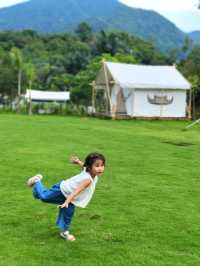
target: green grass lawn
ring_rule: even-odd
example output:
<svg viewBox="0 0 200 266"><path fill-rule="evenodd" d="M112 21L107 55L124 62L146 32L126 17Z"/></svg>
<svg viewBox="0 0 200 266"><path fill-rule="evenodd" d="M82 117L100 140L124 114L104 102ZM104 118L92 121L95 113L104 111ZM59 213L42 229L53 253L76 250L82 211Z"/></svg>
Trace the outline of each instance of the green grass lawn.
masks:
<svg viewBox="0 0 200 266"><path fill-rule="evenodd" d="M200 266L200 124L187 131L181 130L190 122L180 121L115 121L72 117L7 115L1 114L0 119L0 196L1 200L0 209L0 265L7 266L53 265L88 266L103 265L108 266L112 265L155 266L165 265L178 266L188 265L193 266ZM71 228L78 241L70 243L60 239L55 223L57 212L56 206L43 203L32 198L31 190L25 186L27 178L37 173L42 173L44 177L44 184L48 186L78 173L79 167L68 163L68 156L77 155L83 159L86 154L92 151L99 151L106 155L107 161L105 174L100 178L94 197L86 209L77 209Z"/></svg>

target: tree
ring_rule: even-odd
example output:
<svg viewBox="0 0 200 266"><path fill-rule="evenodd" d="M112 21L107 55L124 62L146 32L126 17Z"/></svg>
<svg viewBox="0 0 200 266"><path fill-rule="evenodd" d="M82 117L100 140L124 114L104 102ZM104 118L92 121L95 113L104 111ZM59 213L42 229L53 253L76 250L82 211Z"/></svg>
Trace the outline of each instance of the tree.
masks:
<svg viewBox="0 0 200 266"><path fill-rule="evenodd" d="M119 53L120 54L124 54L131 55L136 59L138 63L149 64L155 65L156 64L166 64L167 60L167 57L163 55L160 51L155 48L152 43L148 42L136 37L131 36L127 33L123 32L112 32L106 33L108 32L101 31L97 37L96 48L96 54L98 55L104 53L108 53L114 56Z"/></svg>
<svg viewBox="0 0 200 266"><path fill-rule="evenodd" d="M37 76L36 74L36 70L35 66L31 63L28 63L24 64L23 68L28 81L28 85L29 93L31 97L32 84L34 80L35 80ZM29 115L33 114L32 113L32 104L31 106L32 100L31 102L31 98L30 96L29 102Z"/></svg>
<svg viewBox="0 0 200 266"><path fill-rule="evenodd" d="M19 105L21 93L21 87L22 77L23 65L23 61L22 54L20 50L17 48L15 47L11 49L10 55L12 63L14 67L17 71L17 75L18 87L17 93L18 97L17 108L19 111Z"/></svg>
<svg viewBox="0 0 200 266"><path fill-rule="evenodd" d="M4 55L4 51L0 46L0 64L2 64Z"/></svg>
<svg viewBox="0 0 200 266"><path fill-rule="evenodd" d="M6 64L0 64L0 92L1 96L5 95L7 96L11 96L9 97L13 98L15 94L16 96L16 89L17 83L15 79L15 73L11 67L10 69L10 65Z"/></svg>
<svg viewBox="0 0 200 266"><path fill-rule="evenodd" d="M191 107L193 115L193 118L196 118L196 114L195 116L196 110L196 97L197 95L200 91L200 76L196 75L192 75L188 77L189 80L192 86L191 91L192 89L191 102L192 107L191 105Z"/></svg>
<svg viewBox="0 0 200 266"><path fill-rule="evenodd" d="M180 64L180 68L182 72L189 80L192 85L192 89L191 93L192 93L191 97L192 103L189 105L192 105L193 117L195 117L196 111L198 111L200 110L197 110L197 106L200 106L200 45L195 45L192 50L186 59Z"/></svg>
<svg viewBox="0 0 200 266"><path fill-rule="evenodd" d="M76 34L77 34L81 41L86 42L90 41L92 38L92 28L86 23L84 22L79 24L77 29L76 30Z"/></svg>
<svg viewBox="0 0 200 266"><path fill-rule="evenodd" d="M90 62L91 58L91 51L89 46L85 43L78 41L74 42L72 42L67 45L66 50L64 55L65 63L65 68L68 73L73 74L77 74L80 70L84 69L86 65Z"/></svg>
<svg viewBox="0 0 200 266"><path fill-rule="evenodd" d="M192 45L192 41L187 35L184 40L183 47L182 45L182 50L185 54L186 53L191 49Z"/></svg>
<svg viewBox="0 0 200 266"><path fill-rule="evenodd" d="M72 86L74 78L74 76L70 74L66 73L65 74L55 75L57 76L52 76L50 80L49 81L48 86L49 90L56 91L69 91Z"/></svg>

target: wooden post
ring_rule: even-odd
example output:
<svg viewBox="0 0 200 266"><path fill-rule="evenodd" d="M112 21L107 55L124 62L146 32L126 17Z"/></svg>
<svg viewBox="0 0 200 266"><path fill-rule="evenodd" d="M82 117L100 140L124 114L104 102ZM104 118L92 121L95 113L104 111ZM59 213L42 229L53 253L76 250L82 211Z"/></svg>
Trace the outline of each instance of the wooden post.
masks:
<svg viewBox="0 0 200 266"><path fill-rule="evenodd" d="M29 115L32 115L32 102L31 93L31 89L29 89Z"/></svg>
<svg viewBox="0 0 200 266"><path fill-rule="evenodd" d="M188 118L191 119L192 117L192 88L190 88L189 95L189 99L188 112Z"/></svg>
<svg viewBox="0 0 200 266"><path fill-rule="evenodd" d="M133 97L132 102L132 117L134 117L135 111L135 96L136 92L134 91L137 89L134 89L132 93Z"/></svg>
<svg viewBox="0 0 200 266"><path fill-rule="evenodd" d="M22 74L22 70L20 69L18 73L18 91L17 96L18 94L17 99L17 105L16 110L18 114L20 111L20 106L21 92L21 84Z"/></svg>
<svg viewBox="0 0 200 266"><path fill-rule="evenodd" d="M92 113L93 113L97 112L95 110L95 100L96 94L95 87L96 89L95 81L93 81L92 84Z"/></svg>
<svg viewBox="0 0 200 266"><path fill-rule="evenodd" d="M163 90L161 90L161 99L160 112L160 118L162 118L163 114Z"/></svg>
<svg viewBox="0 0 200 266"><path fill-rule="evenodd" d="M196 120L196 118L195 111L196 113L195 106L195 90L193 90L192 97L192 119L195 120Z"/></svg>
<svg viewBox="0 0 200 266"><path fill-rule="evenodd" d="M192 123L193 124L188 125L185 129L187 129L195 125L200 122L200 119L197 120Z"/></svg>
<svg viewBox="0 0 200 266"><path fill-rule="evenodd" d="M105 113L108 114L109 113L108 100L106 88L104 93L105 101Z"/></svg>

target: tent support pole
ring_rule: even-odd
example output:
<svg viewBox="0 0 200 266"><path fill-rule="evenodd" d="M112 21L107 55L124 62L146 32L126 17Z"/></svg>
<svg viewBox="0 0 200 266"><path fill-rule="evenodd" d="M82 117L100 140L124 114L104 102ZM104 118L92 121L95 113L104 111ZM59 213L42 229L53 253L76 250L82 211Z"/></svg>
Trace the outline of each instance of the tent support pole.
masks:
<svg viewBox="0 0 200 266"><path fill-rule="evenodd" d="M188 112L188 118L191 119L192 117L192 89L190 89L189 94L189 99Z"/></svg>
<svg viewBox="0 0 200 266"><path fill-rule="evenodd" d="M92 113L93 113L97 112L95 110L95 106L96 92L96 85L94 80L92 83Z"/></svg>
<svg viewBox="0 0 200 266"><path fill-rule="evenodd" d="M116 104L112 104L112 110L111 111L112 119L116 119L116 115L118 107L118 101L116 101ZM113 86L113 87L117 84L115 82L112 82ZM116 89L115 87L114 89Z"/></svg>
<svg viewBox="0 0 200 266"><path fill-rule="evenodd" d="M106 89L104 93L105 101L105 114L107 115L109 113L108 100L107 93Z"/></svg>

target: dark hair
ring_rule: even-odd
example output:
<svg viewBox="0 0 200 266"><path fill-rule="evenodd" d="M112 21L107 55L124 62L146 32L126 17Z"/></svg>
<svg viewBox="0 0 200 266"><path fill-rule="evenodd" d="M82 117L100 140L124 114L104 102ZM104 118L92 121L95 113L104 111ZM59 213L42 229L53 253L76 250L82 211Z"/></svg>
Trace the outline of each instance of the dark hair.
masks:
<svg viewBox="0 0 200 266"><path fill-rule="evenodd" d="M84 163L84 167L86 167L86 171L89 172L91 170L92 166L95 162L95 161L100 160L102 161L105 166L105 160L106 162L104 155L103 155L99 153L90 153L85 159Z"/></svg>

